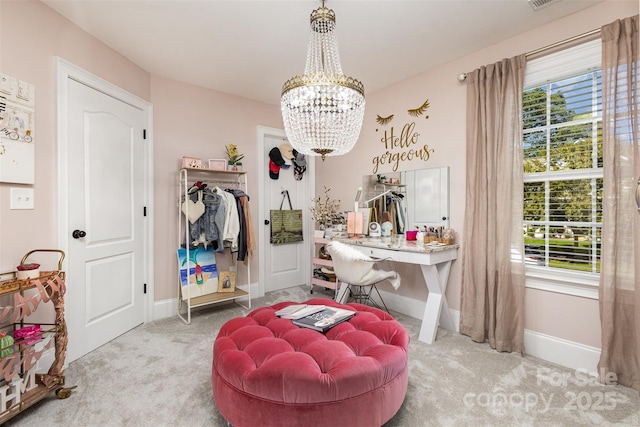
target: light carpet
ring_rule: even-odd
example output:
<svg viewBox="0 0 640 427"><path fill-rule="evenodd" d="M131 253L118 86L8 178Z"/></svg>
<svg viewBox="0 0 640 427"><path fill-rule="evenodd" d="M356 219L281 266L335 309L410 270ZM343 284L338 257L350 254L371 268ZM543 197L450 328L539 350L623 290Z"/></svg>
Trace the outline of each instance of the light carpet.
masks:
<svg viewBox="0 0 640 427"><path fill-rule="evenodd" d="M637 391L618 385L603 386L584 373L560 367L533 357L494 352L487 344L474 343L467 337L441 329L433 346L417 340L421 320L391 312L408 330L411 340L409 350L409 384L406 398L400 410L384 427L462 426L640 426L640 400ZM222 324L231 318L246 315L248 311L234 303L210 307L193 313L191 325L187 325L176 316L141 325L69 365L65 373L67 386L78 386L67 400L58 399L53 394L8 422L5 426L154 426L227 426L226 422L218 412L213 402L211 379L212 344ZM312 297L330 296L321 292L309 296L308 287L301 286L270 293L251 302L254 308L283 301L304 301Z"/></svg>

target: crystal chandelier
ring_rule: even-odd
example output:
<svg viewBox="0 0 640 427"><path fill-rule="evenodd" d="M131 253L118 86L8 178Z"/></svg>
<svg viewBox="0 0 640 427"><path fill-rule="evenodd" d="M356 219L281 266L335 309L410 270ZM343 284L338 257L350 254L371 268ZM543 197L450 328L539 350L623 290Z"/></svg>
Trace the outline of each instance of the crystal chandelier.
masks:
<svg viewBox="0 0 640 427"><path fill-rule="evenodd" d="M293 77L284 83L282 90L281 107L285 130L290 143L298 152L308 155L330 156L341 155L351 151L357 140L362 126L365 104L363 83L354 78L345 76L342 71L335 32L335 14L333 10L326 8L322 0L322 6L311 13L310 22L311 30L304 75Z"/></svg>

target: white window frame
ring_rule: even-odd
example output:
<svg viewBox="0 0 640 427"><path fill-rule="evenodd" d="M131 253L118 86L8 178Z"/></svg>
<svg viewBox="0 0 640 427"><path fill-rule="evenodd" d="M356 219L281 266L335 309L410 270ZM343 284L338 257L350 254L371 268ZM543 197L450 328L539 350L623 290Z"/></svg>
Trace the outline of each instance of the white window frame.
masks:
<svg viewBox="0 0 640 427"><path fill-rule="evenodd" d="M601 69L602 43L600 38L557 52L527 62L525 73L524 90L530 89L567 78ZM598 299L599 274L526 265L525 269L526 275L525 284L527 288L536 289L594 299ZM529 181L525 177L525 182Z"/></svg>

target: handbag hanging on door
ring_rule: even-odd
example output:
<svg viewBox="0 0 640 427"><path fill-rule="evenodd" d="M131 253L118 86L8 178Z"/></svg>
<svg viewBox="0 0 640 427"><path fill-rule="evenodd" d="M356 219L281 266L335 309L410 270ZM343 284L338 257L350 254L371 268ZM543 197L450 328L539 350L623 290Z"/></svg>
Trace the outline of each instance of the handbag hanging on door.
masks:
<svg viewBox="0 0 640 427"><path fill-rule="evenodd" d="M298 242L303 241L302 216L302 210L293 210L288 190L284 190L281 194L283 194L280 209L270 211L270 222L271 226L270 233L270 243L275 244L281 244ZM288 200L290 210L282 210L285 198Z"/></svg>

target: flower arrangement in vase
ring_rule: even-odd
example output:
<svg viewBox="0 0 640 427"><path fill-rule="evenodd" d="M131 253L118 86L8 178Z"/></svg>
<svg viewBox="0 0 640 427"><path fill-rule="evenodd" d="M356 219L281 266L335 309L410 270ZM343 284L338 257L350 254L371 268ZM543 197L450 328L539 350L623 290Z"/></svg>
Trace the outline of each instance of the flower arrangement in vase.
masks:
<svg viewBox="0 0 640 427"><path fill-rule="evenodd" d="M326 230L330 230L334 220L338 215L338 210L340 206L340 200L332 199L329 196L330 189L324 187L324 196L318 196L310 200L315 204L310 208L311 218L314 222L318 223L321 230L325 230L325 237L330 237L331 232L327 233Z"/></svg>
<svg viewBox="0 0 640 427"><path fill-rule="evenodd" d="M228 170L237 171L242 170L242 162L241 162L245 155L239 153L238 150L237 145L233 144L230 144L224 148L226 148L226 152L228 159Z"/></svg>

